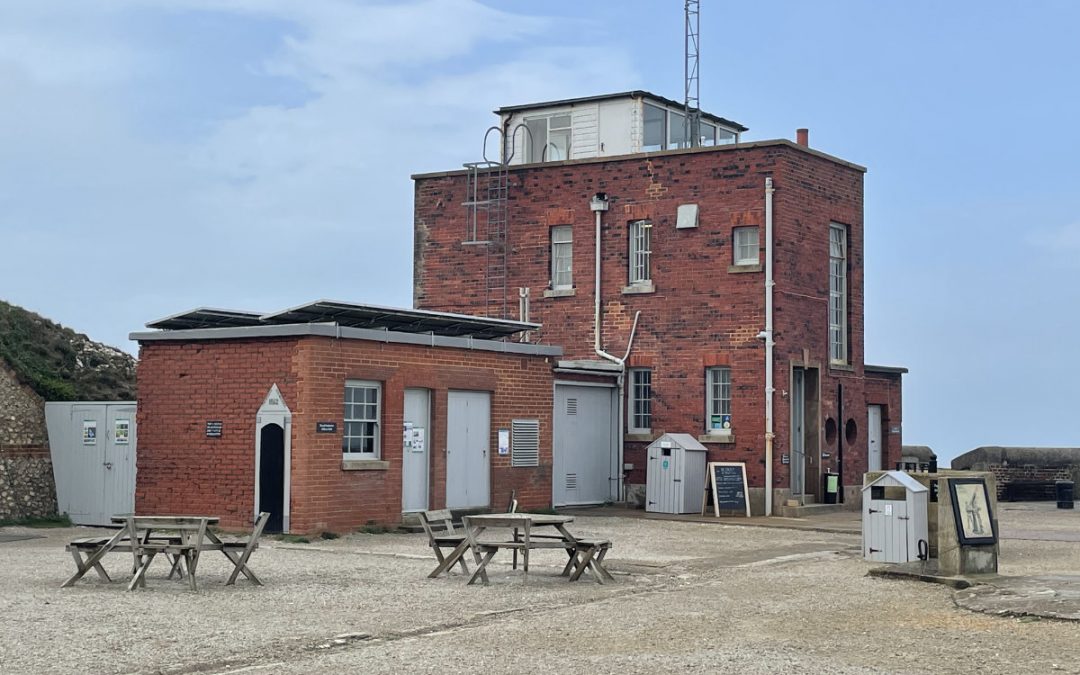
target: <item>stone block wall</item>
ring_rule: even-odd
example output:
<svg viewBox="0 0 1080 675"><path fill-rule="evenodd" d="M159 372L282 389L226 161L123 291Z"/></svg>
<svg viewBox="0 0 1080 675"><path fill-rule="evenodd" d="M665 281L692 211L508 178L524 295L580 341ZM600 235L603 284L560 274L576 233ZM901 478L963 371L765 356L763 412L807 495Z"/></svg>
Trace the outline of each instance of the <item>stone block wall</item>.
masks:
<svg viewBox="0 0 1080 675"><path fill-rule="evenodd" d="M57 512L57 504L53 472L48 446L21 446L13 447L0 445L0 520L18 519L49 516Z"/></svg>
<svg viewBox="0 0 1080 675"><path fill-rule="evenodd" d="M0 520L47 516L57 513L56 493L44 414L44 401L35 393L19 381L13 371L0 362Z"/></svg>

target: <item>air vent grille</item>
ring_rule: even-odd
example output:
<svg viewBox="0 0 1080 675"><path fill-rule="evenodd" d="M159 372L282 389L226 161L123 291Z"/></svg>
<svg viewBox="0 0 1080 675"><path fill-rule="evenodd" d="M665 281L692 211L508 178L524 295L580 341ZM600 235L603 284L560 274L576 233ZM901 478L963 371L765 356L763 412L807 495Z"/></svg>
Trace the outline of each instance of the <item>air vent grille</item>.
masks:
<svg viewBox="0 0 1080 675"><path fill-rule="evenodd" d="M511 425L512 433L512 444L511 467L532 467L539 466L539 420L513 420Z"/></svg>
<svg viewBox="0 0 1080 675"><path fill-rule="evenodd" d="M565 476L565 486L567 490L576 490L578 486L578 478L576 473L567 473Z"/></svg>
<svg viewBox="0 0 1080 675"><path fill-rule="evenodd" d="M578 398L568 398L566 404L566 415L577 415L578 407Z"/></svg>

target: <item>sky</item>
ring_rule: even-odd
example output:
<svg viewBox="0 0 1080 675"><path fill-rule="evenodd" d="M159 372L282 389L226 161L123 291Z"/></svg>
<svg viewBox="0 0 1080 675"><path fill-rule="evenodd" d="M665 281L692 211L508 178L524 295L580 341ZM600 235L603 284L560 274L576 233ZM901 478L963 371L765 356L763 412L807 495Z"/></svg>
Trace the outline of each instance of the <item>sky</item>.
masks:
<svg viewBox="0 0 1080 675"><path fill-rule="evenodd" d="M506 2L466 0L65 0L4 0L0 5L0 297L134 354L128 334L153 319L198 306L270 311L322 298L411 307L412 241L412 173L450 169L481 158L481 140L497 106L641 88L681 100L683 69L683 3L679 0ZM1044 0L1026 2L818 0L741 3L701 0L701 107L750 127L745 139L793 138L796 127L809 127L812 147L865 166L866 361L910 368L904 379L904 443L930 445L945 459L980 445L1080 445L1077 346L1080 342L1080 48L1080 2Z"/></svg>

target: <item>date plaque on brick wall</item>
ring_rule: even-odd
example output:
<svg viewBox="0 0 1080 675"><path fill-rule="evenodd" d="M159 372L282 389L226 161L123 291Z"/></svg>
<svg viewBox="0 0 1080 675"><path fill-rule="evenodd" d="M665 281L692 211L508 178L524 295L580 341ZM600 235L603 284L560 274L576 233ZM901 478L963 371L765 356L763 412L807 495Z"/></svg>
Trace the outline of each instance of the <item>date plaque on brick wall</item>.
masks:
<svg viewBox="0 0 1080 675"><path fill-rule="evenodd" d="M219 420L206 422L205 433L206 437L218 438L222 436L223 430L223 422Z"/></svg>
<svg viewBox="0 0 1080 675"><path fill-rule="evenodd" d="M316 433L336 433L337 429L337 422L316 422Z"/></svg>

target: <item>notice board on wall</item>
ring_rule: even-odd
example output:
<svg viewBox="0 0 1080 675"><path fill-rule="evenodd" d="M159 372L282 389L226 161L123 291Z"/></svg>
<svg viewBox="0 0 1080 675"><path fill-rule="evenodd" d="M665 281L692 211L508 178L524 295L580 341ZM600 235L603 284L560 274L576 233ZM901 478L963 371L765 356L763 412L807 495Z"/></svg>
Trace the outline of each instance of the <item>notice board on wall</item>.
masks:
<svg viewBox="0 0 1080 675"><path fill-rule="evenodd" d="M745 463L741 462L710 462L707 466L707 473L705 495L702 506L701 515L705 515L708 505L712 502L714 517L720 517L720 511L733 511L744 512L747 518L751 515L749 502Z"/></svg>

